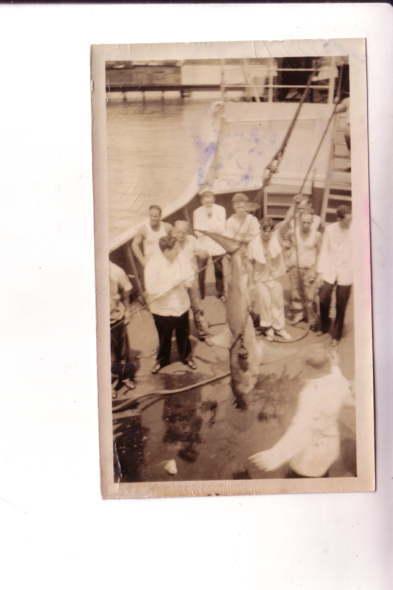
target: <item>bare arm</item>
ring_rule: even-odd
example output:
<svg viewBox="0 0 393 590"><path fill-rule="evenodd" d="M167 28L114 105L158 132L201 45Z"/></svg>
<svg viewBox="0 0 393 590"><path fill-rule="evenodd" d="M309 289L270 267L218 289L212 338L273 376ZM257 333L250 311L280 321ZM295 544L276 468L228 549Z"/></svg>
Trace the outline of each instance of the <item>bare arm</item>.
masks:
<svg viewBox="0 0 393 590"><path fill-rule="evenodd" d="M141 247L142 243L145 238L145 234L142 228L136 235L133 240L132 243L132 250L142 267L146 266L145 265L145 257L141 249Z"/></svg>
<svg viewBox="0 0 393 590"><path fill-rule="evenodd" d="M295 205L291 205L288 210L283 221L278 224L277 229L280 238L282 239L284 238L289 226L292 219L294 217Z"/></svg>
<svg viewBox="0 0 393 590"><path fill-rule="evenodd" d="M167 234L170 235L171 235L173 230L173 226L168 222L164 222L164 226Z"/></svg>

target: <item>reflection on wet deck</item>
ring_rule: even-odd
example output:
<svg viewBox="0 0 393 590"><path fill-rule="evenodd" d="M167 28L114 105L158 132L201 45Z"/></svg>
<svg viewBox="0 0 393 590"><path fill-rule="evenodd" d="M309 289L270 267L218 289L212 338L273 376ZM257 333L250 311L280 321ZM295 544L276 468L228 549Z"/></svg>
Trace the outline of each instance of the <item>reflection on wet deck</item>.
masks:
<svg viewBox="0 0 393 590"><path fill-rule="evenodd" d="M274 343L268 344L259 380L255 389L246 399L247 408L242 410L235 405L229 377L214 382L205 386L174 394L167 393L194 384L228 370L227 352L195 340L193 346L198 369L194 374L177 361L155 376L150 375L150 368L153 362L153 350L141 356L137 390L124 395L114 403L114 409L124 408L113 413L114 435L115 479L124 482L153 481L182 481L286 477L287 467L263 474L246 461L250 455L273 446L287 429L296 407L299 391L307 375L301 374L300 359L303 352L321 340L311 334L299 342L285 345ZM330 476L353 476L356 472L355 435L355 417L352 409L344 409L340 421L342 450L340 459L331 467ZM204 302L208 318L213 324L225 319L224 306L216 298L209 297ZM143 336L140 330L130 331L131 342L139 344L139 350L143 349L143 337L147 343L153 336L145 329ZM168 460L175 460L178 473L171 475L164 469ZM211 328L217 333L222 327Z"/></svg>

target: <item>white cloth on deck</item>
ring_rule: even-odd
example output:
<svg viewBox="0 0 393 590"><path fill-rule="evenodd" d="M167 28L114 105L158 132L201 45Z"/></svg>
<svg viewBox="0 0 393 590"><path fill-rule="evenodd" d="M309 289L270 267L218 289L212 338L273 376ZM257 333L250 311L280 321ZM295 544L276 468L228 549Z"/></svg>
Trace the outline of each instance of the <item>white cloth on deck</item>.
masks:
<svg viewBox="0 0 393 590"><path fill-rule="evenodd" d="M340 436L338 420L341 409L345 405L354 405L351 389L348 381L342 374L340 369L334 366L329 374L315 379L310 379L300 393L297 410L287 431L277 443L271 449L258 453L254 456L255 462L268 471L275 470L288 461L293 471L300 475L308 477L320 477L326 474L333 463L340 457Z"/></svg>

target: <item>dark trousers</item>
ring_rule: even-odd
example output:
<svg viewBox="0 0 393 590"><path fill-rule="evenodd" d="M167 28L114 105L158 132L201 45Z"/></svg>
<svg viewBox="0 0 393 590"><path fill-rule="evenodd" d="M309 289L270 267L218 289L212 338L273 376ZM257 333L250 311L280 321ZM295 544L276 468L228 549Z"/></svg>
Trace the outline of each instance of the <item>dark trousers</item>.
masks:
<svg viewBox="0 0 393 590"><path fill-rule="evenodd" d="M175 334L180 361L185 362L191 353L191 345L189 335L190 331L189 320L189 313L188 311L180 316L162 316L153 314L153 316L159 338L159 346L157 356L157 361L162 367L170 364L171 344L171 339L174 330Z"/></svg>
<svg viewBox="0 0 393 590"><path fill-rule="evenodd" d="M340 340L342 336L346 309L351 291L351 286L336 285L336 314L334 321L331 326L329 314L333 289L335 286L324 281L319 291L320 307L321 331L325 333L330 332L333 339Z"/></svg>
<svg viewBox="0 0 393 590"><path fill-rule="evenodd" d="M223 262L221 256L212 256L216 285L216 292L218 297L224 296L223 266ZM203 300L205 296L205 283L206 273L207 259L197 258L199 271L198 275L200 295Z"/></svg>
<svg viewBox="0 0 393 590"><path fill-rule="evenodd" d="M124 379L134 379L136 370L134 363L130 359L130 352L125 322L121 320L111 326L111 350L112 372L119 377L120 381Z"/></svg>

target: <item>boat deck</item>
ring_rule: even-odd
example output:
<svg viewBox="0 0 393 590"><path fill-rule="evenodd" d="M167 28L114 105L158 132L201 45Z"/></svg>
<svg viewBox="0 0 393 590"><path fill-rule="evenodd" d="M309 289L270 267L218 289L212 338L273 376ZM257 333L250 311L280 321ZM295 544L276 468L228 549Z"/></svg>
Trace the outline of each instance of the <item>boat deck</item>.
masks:
<svg viewBox="0 0 393 590"><path fill-rule="evenodd" d="M136 380L137 388L131 391L123 387L114 403L113 423L115 439L121 432L131 442L127 451L123 450L121 481L142 481L197 480L278 477L285 477L285 467L265 475L249 466L247 457L274 444L285 431L295 410L299 391L305 375L299 375L302 354L323 340L312 332L300 341L286 344L266 342L266 351L261 368L261 376L255 389L247 399L248 409L242 410L235 406L229 376L200 387L198 383L229 371L228 350L192 338L193 352L197 367L195 372L176 361L175 342L172 353L174 362L156 375L151 375L157 338L153 321L148 311L139 309L132 317L128 330L132 348L142 354ZM342 447L341 457L332 467L331 476L353 476L356 468L355 437L355 410L347 408L343 411L340 420ZM214 343L222 330L225 319L225 306L211 294L203 302L206 317L210 325ZM346 378L353 379L353 327L348 324L345 336L338 346L338 353L341 367ZM170 476L164 469L166 461L175 459L178 473ZM295 338L304 333L305 325L288 329ZM175 393L169 392L188 386L188 390ZM351 323L352 310L348 309L348 319Z"/></svg>

